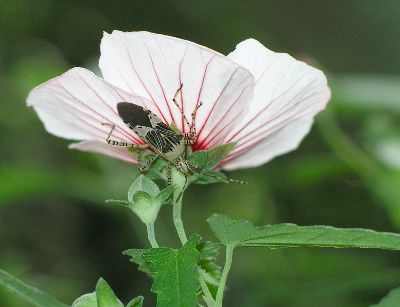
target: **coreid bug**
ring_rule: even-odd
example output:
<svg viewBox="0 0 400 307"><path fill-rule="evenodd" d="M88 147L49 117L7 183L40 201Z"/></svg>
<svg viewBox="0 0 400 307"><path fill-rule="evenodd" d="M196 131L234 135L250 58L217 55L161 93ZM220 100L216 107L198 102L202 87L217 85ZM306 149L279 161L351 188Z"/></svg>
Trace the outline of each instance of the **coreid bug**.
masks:
<svg viewBox="0 0 400 307"><path fill-rule="evenodd" d="M190 129L188 133L184 133L176 132L153 113L136 104L125 102L121 102L117 104L117 111L123 122L143 140L145 144L136 144L117 141L110 139L115 126L114 124L102 123L111 127L111 130L106 138L106 142L111 145L142 149L147 149L151 148L155 153L144 165L139 161L139 170L143 172L147 171L152 164L157 158L161 157L169 162L167 169L167 176L168 184L171 184L171 163L175 166L177 170L185 175L196 174L202 175L198 170L198 167L186 159L186 145L191 145L195 143L196 139L196 128L194 122L197 110L202 106L201 101L197 104L191 115L192 120L192 124L190 124L181 108L175 100L184 85L182 83L177 90L172 100L181 113L182 117ZM220 179L240 183L246 182L221 177L211 176Z"/></svg>

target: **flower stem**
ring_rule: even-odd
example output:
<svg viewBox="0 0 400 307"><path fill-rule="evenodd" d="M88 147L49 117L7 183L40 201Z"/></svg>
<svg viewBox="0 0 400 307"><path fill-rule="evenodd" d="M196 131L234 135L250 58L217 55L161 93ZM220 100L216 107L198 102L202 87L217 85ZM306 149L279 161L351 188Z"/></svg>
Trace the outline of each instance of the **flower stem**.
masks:
<svg viewBox="0 0 400 307"><path fill-rule="evenodd" d="M222 307L222 304L225 286L227 278L228 275L231 267L233 254L234 246L235 245L227 245L226 250L226 258L224 268L221 277L217 292L216 299L216 307Z"/></svg>
<svg viewBox="0 0 400 307"><path fill-rule="evenodd" d="M182 198L183 190L181 193L173 204L173 220L177 233L182 244L183 245L187 242L187 238L183 224L181 216L182 210Z"/></svg>
<svg viewBox="0 0 400 307"><path fill-rule="evenodd" d="M146 225L148 237L148 239L150 243L152 248L158 248L159 246L156 240L155 236L154 223L147 223Z"/></svg>

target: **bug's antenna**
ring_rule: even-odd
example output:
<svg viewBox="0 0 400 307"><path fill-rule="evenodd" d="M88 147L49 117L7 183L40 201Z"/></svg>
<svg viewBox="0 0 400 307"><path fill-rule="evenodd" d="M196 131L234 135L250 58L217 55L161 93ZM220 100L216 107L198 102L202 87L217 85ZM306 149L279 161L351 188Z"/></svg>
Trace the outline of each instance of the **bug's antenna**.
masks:
<svg viewBox="0 0 400 307"><path fill-rule="evenodd" d="M221 177L221 176L214 175L202 173L200 172L195 172L199 175L206 176L217 179L223 180L227 182L235 183L240 184L247 184L250 182L234 179Z"/></svg>

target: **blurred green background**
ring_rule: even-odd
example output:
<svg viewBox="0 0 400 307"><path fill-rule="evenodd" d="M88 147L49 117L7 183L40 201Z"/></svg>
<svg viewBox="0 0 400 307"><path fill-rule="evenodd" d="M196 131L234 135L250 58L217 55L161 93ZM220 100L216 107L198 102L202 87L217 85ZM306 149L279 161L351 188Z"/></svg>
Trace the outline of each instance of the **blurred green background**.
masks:
<svg viewBox="0 0 400 307"><path fill-rule="evenodd" d="M229 176L249 181L247 186L232 185L192 186L185 197L183 213L188 232L199 232L209 239L214 239L205 221L215 211L237 218L247 218L258 224L290 222L302 225L325 224L340 227L361 227L384 231L400 232L400 0L350 0L198 1L0 0L0 267L68 303L82 294L93 290L98 277L104 277L124 302L135 295L144 294L146 306L154 306L155 296L148 291L152 282L122 255L120 251L134 247L148 247L144 226L125 210L105 205L104 199L123 199L137 172L134 167L111 159L66 149L70 142L48 135L33 110L25 107L25 99L30 89L74 66L83 66L96 72L102 31L123 30L146 30L180 37L202 44L226 54L240 41L252 36L275 51L287 52L299 58L311 61L326 71L334 96L326 112L318 116L316 124L299 149L258 168L232 172ZM388 251L316 249L298 249L281 250L236 249L225 306L366 306L376 302L392 288L400 285L400 254ZM178 247L178 241L171 224L171 207L164 207L156 226L159 242ZM0 307L26 306L22 302L0 289Z"/></svg>

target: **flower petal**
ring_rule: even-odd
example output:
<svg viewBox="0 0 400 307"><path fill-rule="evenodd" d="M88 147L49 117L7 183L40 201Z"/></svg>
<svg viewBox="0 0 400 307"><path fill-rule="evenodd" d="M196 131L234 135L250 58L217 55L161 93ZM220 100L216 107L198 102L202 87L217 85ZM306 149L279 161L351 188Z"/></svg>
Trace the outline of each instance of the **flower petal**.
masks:
<svg viewBox="0 0 400 307"><path fill-rule="evenodd" d="M225 140L226 143L236 141L237 145L223 163L223 167L227 169L239 168L260 165L279 155L295 149L303 138L308 132L312 123L312 117L325 107L330 97L330 91L327 85L326 78L322 72L302 62L298 61L286 54L272 52L254 39L249 39L237 45L236 49L228 55L229 58L248 69L254 75L255 83L254 98L245 117L236 128Z"/></svg>
<svg viewBox="0 0 400 307"><path fill-rule="evenodd" d="M179 110L174 104L172 99L180 84L184 84L182 90L176 99L190 121L192 111L200 100L203 104L196 115L196 123L198 134L197 142L201 148L211 147L217 143L211 139L218 130L223 135L227 135L247 111L248 103L252 97L254 82L252 75L246 70L217 52L191 42L167 36L145 32L127 32L113 31L112 34L104 34L101 45L100 67L105 79L119 87L147 98L152 102L151 110L168 124L172 122L183 132L188 132L189 128L184 122Z"/></svg>
<svg viewBox="0 0 400 307"><path fill-rule="evenodd" d="M115 124L116 128L112 134L112 139L137 143L142 143L140 139L123 123L116 110L116 103L123 101L130 102L144 106L149 103L146 99L128 93L111 85L84 68L73 68L62 75L51 80L37 87L31 91L27 99L27 104L33 107L44 124L47 131L57 136L69 139L82 140L97 140L105 142L107 136L110 131L110 127L101 123Z"/></svg>
<svg viewBox="0 0 400 307"><path fill-rule="evenodd" d="M69 145L69 149L76 149L87 152L92 152L97 153L128 162L136 164L137 161L128 150L126 147L116 147L109 145L103 141L103 142L99 141L92 140L88 141L84 141L79 143L74 143Z"/></svg>

